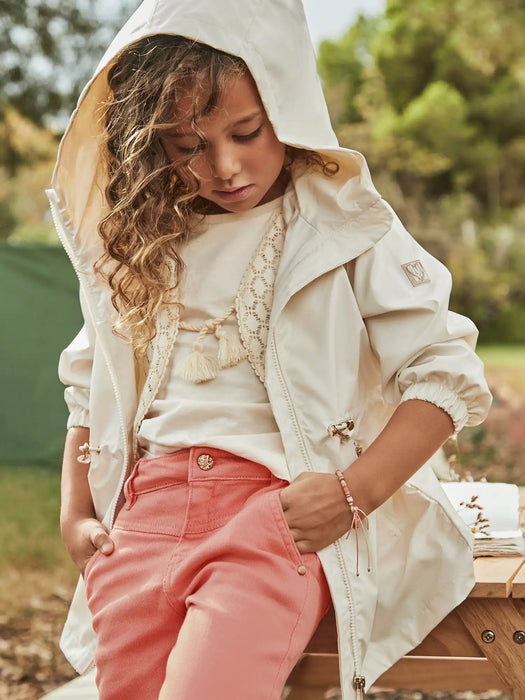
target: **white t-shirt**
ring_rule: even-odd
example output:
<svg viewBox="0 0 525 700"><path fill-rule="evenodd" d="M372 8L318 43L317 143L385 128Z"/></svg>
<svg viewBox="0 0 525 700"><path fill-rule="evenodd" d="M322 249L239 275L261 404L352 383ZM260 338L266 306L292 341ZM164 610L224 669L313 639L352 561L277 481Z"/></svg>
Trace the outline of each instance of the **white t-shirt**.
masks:
<svg viewBox="0 0 525 700"><path fill-rule="evenodd" d="M139 430L139 448L142 456L149 458L197 445L220 448L264 465L278 477L290 481L281 437L270 406L266 390L246 358L233 367L220 370L216 379L197 384L184 379L174 373L177 363L191 353L198 334L179 329L169 365L156 397ZM234 301L243 274L277 210L282 206L283 197L244 212L206 216L203 223L179 252L186 266L181 285L181 299L184 306L181 321L199 326L209 319L222 316ZM221 325L226 332L238 335L237 317L235 312ZM217 338L212 334L204 336L204 352L217 354Z"/></svg>

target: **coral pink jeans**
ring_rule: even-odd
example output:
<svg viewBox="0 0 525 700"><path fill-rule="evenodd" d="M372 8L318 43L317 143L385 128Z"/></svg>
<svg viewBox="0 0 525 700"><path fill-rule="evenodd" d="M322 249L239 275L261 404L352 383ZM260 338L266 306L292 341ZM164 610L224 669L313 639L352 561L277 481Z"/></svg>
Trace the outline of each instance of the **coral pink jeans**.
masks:
<svg viewBox="0 0 525 700"><path fill-rule="evenodd" d="M262 465L214 448L195 447L168 455L138 461L125 486L126 501L118 515L111 534L116 548L108 558L97 552L89 562L85 572L88 600L98 641L95 659L100 700L157 700L160 692L162 700L278 700L290 673L331 603L329 588L317 553L299 553L281 507L279 491L288 485Z"/></svg>

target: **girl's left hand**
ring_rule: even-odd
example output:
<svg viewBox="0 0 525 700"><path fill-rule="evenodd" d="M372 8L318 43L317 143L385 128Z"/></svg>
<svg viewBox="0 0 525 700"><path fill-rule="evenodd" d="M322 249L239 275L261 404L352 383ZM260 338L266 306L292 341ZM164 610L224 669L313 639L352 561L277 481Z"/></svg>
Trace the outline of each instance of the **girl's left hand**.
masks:
<svg viewBox="0 0 525 700"><path fill-rule="evenodd" d="M280 491L280 498L286 521L297 547L301 553L314 552L326 547L348 532L351 522L350 510L336 474L303 472L286 487Z"/></svg>

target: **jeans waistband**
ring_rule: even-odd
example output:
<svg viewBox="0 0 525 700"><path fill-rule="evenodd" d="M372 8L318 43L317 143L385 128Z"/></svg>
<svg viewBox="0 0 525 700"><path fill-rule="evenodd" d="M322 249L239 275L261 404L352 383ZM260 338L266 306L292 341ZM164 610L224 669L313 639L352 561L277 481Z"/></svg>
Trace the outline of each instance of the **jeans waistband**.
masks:
<svg viewBox="0 0 525 700"><path fill-rule="evenodd" d="M135 465L126 485L126 493L131 489L136 494L155 488L159 488L177 483L186 483L204 480L223 481L268 481L274 480L281 481L267 467L261 464L217 448L196 446L157 457L138 460Z"/></svg>

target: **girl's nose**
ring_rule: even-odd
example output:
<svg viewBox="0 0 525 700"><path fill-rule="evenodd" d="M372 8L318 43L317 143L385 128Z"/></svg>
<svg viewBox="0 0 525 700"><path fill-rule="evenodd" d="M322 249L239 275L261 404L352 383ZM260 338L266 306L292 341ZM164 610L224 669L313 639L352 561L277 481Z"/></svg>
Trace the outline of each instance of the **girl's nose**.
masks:
<svg viewBox="0 0 525 700"><path fill-rule="evenodd" d="M209 157L210 166L214 177L224 181L229 180L240 172L241 166L239 158L236 156L235 149L226 147L219 150L217 148Z"/></svg>

